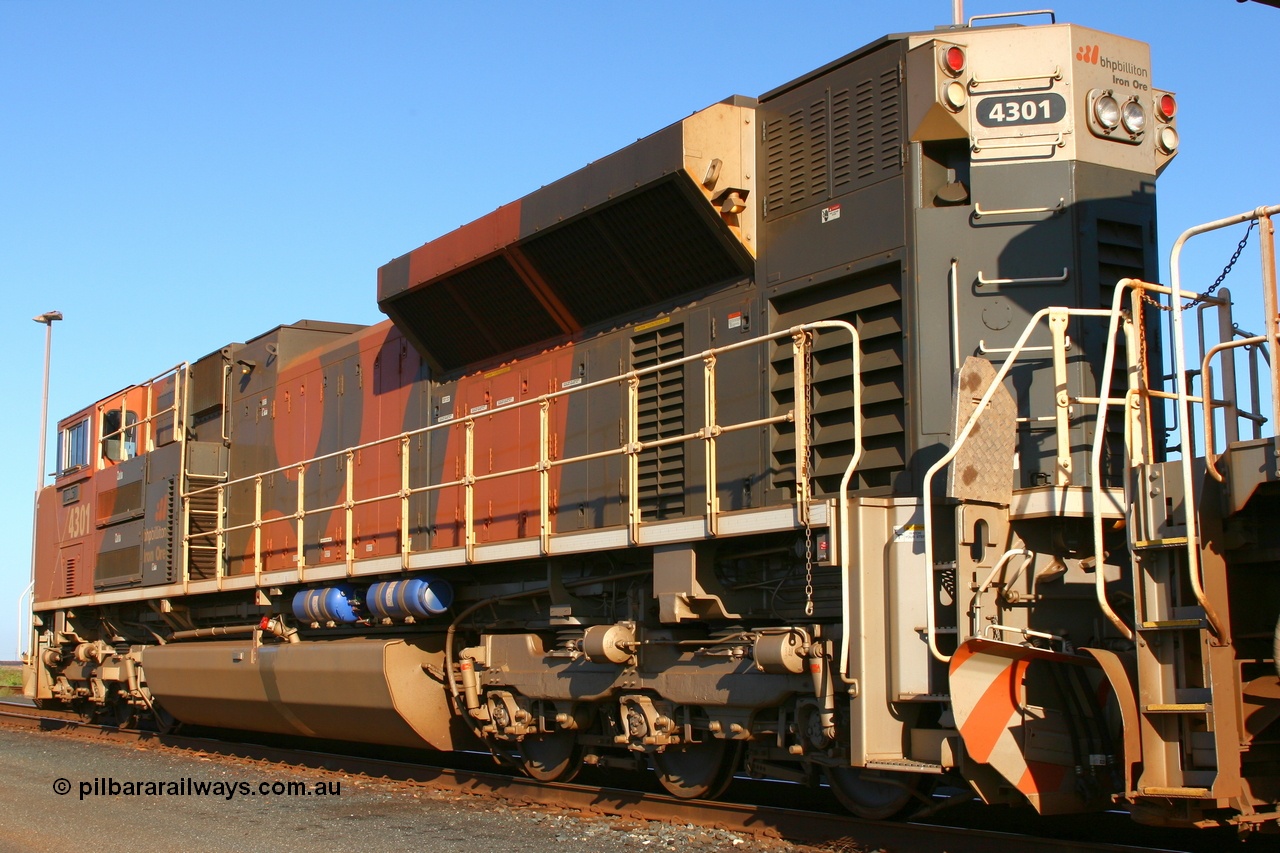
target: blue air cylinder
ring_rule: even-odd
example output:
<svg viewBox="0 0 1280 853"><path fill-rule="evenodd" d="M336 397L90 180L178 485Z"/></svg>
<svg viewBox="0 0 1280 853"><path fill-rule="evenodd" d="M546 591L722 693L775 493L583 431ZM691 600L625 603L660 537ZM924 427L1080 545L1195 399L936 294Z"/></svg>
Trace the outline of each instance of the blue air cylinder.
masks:
<svg viewBox="0 0 1280 853"><path fill-rule="evenodd" d="M360 618L355 609L359 606L353 589L347 585L320 589L302 590L295 594L292 604L293 613L300 622L309 623L316 622L355 623Z"/></svg>
<svg viewBox="0 0 1280 853"><path fill-rule="evenodd" d="M454 591L448 582L439 578L426 579L414 578L373 584L368 590L364 604L372 615L379 618L404 619L411 616L418 620L442 614L452 605Z"/></svg>

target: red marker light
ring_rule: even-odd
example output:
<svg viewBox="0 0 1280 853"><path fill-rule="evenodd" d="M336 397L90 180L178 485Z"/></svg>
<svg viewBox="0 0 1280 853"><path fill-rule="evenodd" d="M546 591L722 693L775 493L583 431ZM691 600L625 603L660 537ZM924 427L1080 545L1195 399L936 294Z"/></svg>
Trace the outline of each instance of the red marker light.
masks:
<svg viewBox="0 0 1280 853"><path fill-rule="evenodd" d="M1166 93L1157 98L1156 103L1158 117L1163 121L1169 121L1176 115L1177 109L1177 103L1175 98L1171 95Z"/></svg>
<svg viewBox="0 0 1280 853"><path fill-rule="evenodd" d="M964 70L966 62L966 56L964 50L960 47L952 45L943 49L941 56L941 63L944 71L953 76L957 76Z"/></svg>

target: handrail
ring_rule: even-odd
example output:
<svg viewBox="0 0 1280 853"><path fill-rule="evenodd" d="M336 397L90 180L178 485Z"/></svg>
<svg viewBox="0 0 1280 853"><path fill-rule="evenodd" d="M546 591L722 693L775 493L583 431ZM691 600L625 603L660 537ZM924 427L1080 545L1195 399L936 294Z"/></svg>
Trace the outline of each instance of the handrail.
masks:
<svg viewBox="0 0 1280 853"><path fill-rule="evenodd" d="M994 13L971 16L968 20L968 26L972 27L975 21L1042 15L1048 15L1051 20L1051 24L1056 24L1056 15L1053 9L1042 9L1038 10L1031 10L1002 13Z"/></svg>
<svg viewBox="0 0 1280 853"><path fill-rule="evenodd" d="M34 579L25 588L17 601L17 633L18 643L16 651L18 660L24 660L24 650L30 642L33 628L32 607L34 596ZM28 601L28 607L23 606L24 599Z"/></svg>
<svg viewBox="0 0 1280 853"><path fill-rule="evenodd" d="M1213 420L1213 412L1216 407L1226 404L1212 399L1213 380L1211 364L1213 357L1219 353L1232 349L1257 345L1267 341L1266 336L1255 336L1236 341L1222 342L1208 349L1202 360L1201 372L1203 425L1204 433L1204 447L1207 472L1220 483L1225 482L1225 477L1217 468L1218 455L1214 447ZM1248 417L1250 413L1242 415Z"/></svg>
<svg viewBox="0 0 1280 853"><path fill-rule="evenodd" d="M1190 414L1187 388L1186 357L1182 339L1182 304L1179 297L1183 295L1180 285L1181 275L1180 263L1183 246L1192 237L1256 219L1266 219L1280 212L1280 205L1264 207L1199 225L1186 230L1175 240L1170 259L1171 287L1175 296L1171 300L1175 363L1175 390L1178 397L1175 403L1180 423L1189 424ZM1225 640L1223 626L1205 591L1198 556L1198 529L1192 461L1192 448L1184 446L1181 461L1184 494L1187 505L1186 519L1188 563L1187 572L1196 599L1204 609L1210 629L1220 641ZM1269 280L1264 287L1264 300L1267 304L1268 341L1275 343L1277 325L1273 255ZM1280 388L1280 379L1277 375L1278 364L1272 364L1273 389ZM1264 239L1264 278L1267 274L1269 240ZM1273 407L1280 416L1280 401L1273 399ZM1211 397L1211 389L1205 388L1202 395L1207 399ZM1271 226L1268 220L1263 226ZM1196 294L1186 294L1194 298Z"/></svg>
<svg viewBox="0 0 1280 853"><path fill-rule="evenodd" d="M703 509L707 535L715 536L719 510L716 471L716 439L731 432L788 422L796 422L797 484L796 508L801 522L807 522L810 501L809 476L801 464L811 439L804 407L804 388L812 379L803 356L793 379L796 403L785 413L738 423L719 424L715 406L717 358L729 352L791 340L793 346L806 348L812 345L812 334L823 330L842 331L849 336L854 416L854 449L843 476L840 499L842 519L848 510L848 485L861 456L862 429L859 334L850 322L825 319L722 346L487 410L485 414L445 420L232 480L185 489L182 496L185 505L200 495L217 494L220 507L212 530L183 534L188 548L197 540L212 541L219 551L217 576L221 582L226 535L252 529L254 573L260 581L263 570L262 529L281 522L297 525L296 567L300 580L306 568L305 519L322 512L345 512L347 574L354 574L353 511L360 507L398 499L401 567L409 568L409 499L413 496L460 486L465 490L464 542L467 562L473 561L476 536L474 489L477 484L520 475L538 474L539 537L542 553L550 553L551 517L549 475L554 468L610 457L624 457L629 481L627 521L632 544L638 543L641 526L638 481L639 456L645 451L685 442L704 441L706 448L707 499ZM557 399L622 384L628 388L622 400L628 424L619 447L552 459L549 407ZM703 364L705 419L697 430L641 442L639 438L637 392L641 377L697 362ZM474 429L477 417L494 416L533 406L539 407L538 460L500 471L475 472ZM411 484L409 473L409 445L413 438L460 427L467 432L461 475L447 481ZM397 445L400 456L398 489L381 494L354 497L353 461L362 452ZM307 469L335 458L346 461L345 494L321 508L306 503ZM293 512L264 519L262 487L264 478L291 473L296 477L297 503ZM222 509L230 489L253 483L253 513L250 521L227 526ZM842 606L846 628L841 661L847 661L851 620L848 591L850 567L847 525L841 525L844 536L840 561L846 594Z"/></svg>
<svg viewBox="0 0 1280 853"><path fill-rule="evenodd" d="M151 424L169 412L174 414L174 442L185 441L185 431L181 426L182 396L186 383L185 379L189 363L184 361L141 382L127 387L110 396L95 407L100 420L103 411L114 401L118 401L121 409L121 426L114 431L100 435L98 441L99 448L96 457L100 465L102 458L101 444L112 437L120 437L122 446L125 434L130 430L142 430L145 438L145 451L135 452L134 457L154 450L154 431ZM155 384L172 376L174 380L174 404L154 413L150 411L153 401L152 389ZM136 391L145 394L147 415L131 424L125 422L127 396Z"/></svg>
<svg viewBox="0 0 1280 853"><path fill-rule="evenodd" d="M934 596L932 588L932 568L934 564L932 483L934 477L952 461L966 441L997 391L1002 385L1018 356L1027 345L1028 340L1041 321L1049 317L1051 313L1062 313L1068 316L1108 316L1110 312L1100 309L1078 309L1044 308L1035 313L1027 322L1022 332L971 413L969 418L953 441L948 451L926 471L923 480L922 492L925 562L929 569L930 587L926 592L926 637L929 649L934 658L944 663L950 661L950 655L945 655L937 648Z"/></svg>
<svg viewBox="0 0 1280 853"><path fill-rule="evenodd" d="M1126 405L1129 395L1117 400L1109 395L1110 378L1114 371L1116 355L1116 343L1125 292L1130 289L1174 296L1172 303L1180 306L1179 298L1195 296L1171 288L1130 278L1119 280L1114 289L1103 367L1098 380L1100 394L1091 452L1091 478L1090 487L1094 510L1092 519L1095 565L1095 595L1104 614L1126 639L1133 639L1133 632L1114 611L1106 599L1102 516L1098 509L1101 499L1101 462L1107 412L1112 405ZM1183 399L1186 395L1184 364L1175 369L1181 382L1179 392ZM1175 360L1185 361L1185 353L1179 342L1175 342ZM1174 323L1177 334L1181 334L1181 314L1175 314Z"/></svg>

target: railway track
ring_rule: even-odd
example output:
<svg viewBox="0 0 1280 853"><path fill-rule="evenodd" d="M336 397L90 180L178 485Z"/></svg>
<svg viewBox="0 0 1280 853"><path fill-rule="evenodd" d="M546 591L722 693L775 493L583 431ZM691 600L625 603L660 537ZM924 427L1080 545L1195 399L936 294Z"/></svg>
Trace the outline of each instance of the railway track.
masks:
<svg viewBox="0 0 1280 853"><path fill-rule="evenodd" d="M0 725L114 742L143 742L171 749L252 762L339 773L402 784L505 799L517 804L570 809L588 814L718 829L846 853L881 850L896 853L970 853L999 851L1147 853L1158 850L1219 851L1238 845L1228 836L1201 837L1203 833L1153 833L1129 823L1124 816L1102 816L1093 831L1085 830L1083 835L1127 839L1135 832L1150 836L1141 842L1105 843L1081 838L1081 819L1073 818L1074 837L1047 837L1043 833L1052 821L1032 821L1029 829L1016 820L995 821L989 809L971 809L981 826L915 822L893 823L864 821L843 814L813 810L809 800L824 801L823 792L790 785L781 797L774 783L735 782L728 794L730 801L681 800L648 791L582 784L544 783L498 769L478 769L491 759L487 756L455 756L474 766L444 766L290 745L244 741L244 733L200 734L161 734L85 723L73 712L41 710L9 700L0 701ZM810 807L781 807L764 803L789 799ZM1249 850L1280 849L1250 844ZM1118 819L1109 827L1107 817Z"/></svg>

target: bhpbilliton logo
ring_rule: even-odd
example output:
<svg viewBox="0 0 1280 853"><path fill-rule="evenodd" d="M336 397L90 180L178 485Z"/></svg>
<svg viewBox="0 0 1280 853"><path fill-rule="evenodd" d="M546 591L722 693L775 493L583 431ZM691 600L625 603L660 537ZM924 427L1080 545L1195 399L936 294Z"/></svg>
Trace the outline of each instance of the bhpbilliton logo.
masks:
<svg viewBox="0 0 1280 853"><path fill-rule="evenodd" d="M1076 54L1076 60L1096 65L1099 63L1100 49L1098 45L1086 45L1079 48Z"/></svg>

